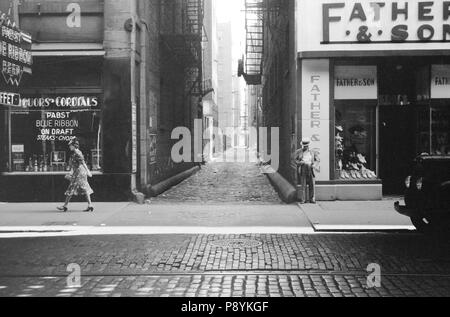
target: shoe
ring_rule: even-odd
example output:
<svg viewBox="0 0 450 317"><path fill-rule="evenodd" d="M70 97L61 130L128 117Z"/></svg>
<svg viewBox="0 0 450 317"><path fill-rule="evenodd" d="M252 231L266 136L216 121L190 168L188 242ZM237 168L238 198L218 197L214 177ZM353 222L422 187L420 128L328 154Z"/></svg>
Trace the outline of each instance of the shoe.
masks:
<svg viewBox="0 0 450 317"><path fill-rule="evenodd" d="M358 154L357 157L360 163L363 164L367 164L367 160L366 159L362 154Z"/></svg>
<svg viewBox="0 0 450 317"><path fill-rule="evenodd" d="M85 212L94 212L94 207L88 207L89 208L83 211Z"/></svg>
<svg viewBox="0 0 450 317"><path fill-rule="evenodd" d="M67 212L68 210L68 208L64 206L60 207L57 207L57 210L64 212Z"/></svg>

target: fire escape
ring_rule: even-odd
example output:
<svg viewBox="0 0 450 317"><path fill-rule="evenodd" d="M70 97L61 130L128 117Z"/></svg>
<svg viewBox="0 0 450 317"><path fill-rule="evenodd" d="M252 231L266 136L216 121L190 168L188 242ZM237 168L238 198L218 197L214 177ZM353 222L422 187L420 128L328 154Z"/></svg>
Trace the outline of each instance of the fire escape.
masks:
<svg viewBox="0 0 450 317"><path fill-rule="evenodd" d="M246 49L244 59L239 61L239 68L238 75L244 77L248 85L257 85L261 84L262 78L262 68L264 49L264 30L265 0L246 0L245 5Z"/></svg>
<svg viewBox="0 0 450 317"><path fill-rule="evenodd" d="M238 72L239 76L243 76L248 85L259 85L262 83L263 71L265 55L265 41L269 32L272 38L282 38L282 34L286 30L278 23L281 20L287 21L287 17L281 9L286 0L245 0L246 40L245 56L239 62L239 68Z"/></svg>
<svg viewBox="0 0 450 317"><path fill-rule="evenodd" d="M191 96L201 96L203 88L202 75L202 50L203 30L204 0L161 0L161 20L164 25L161 29L161 40L169 49L176 59L178 63L184 68L186 80L186 95Z"/></svg>

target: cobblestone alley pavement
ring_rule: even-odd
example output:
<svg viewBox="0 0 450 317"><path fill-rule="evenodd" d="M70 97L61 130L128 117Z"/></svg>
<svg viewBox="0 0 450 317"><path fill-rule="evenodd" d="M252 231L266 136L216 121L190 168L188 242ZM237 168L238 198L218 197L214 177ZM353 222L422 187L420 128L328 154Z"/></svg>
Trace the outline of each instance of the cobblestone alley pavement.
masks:
<svg viewBox="0 0 450 317"><path fill-rule="evenodd" d="M438 242L410 231L410 233L364 233L278 234L228 234L125 235L62 237L45 237L0 239L0 296L28 297L33 296L114 296L189 297L270 297L294 296L333 297L388 296L450 296L450 257L448 243ZM213 164L205 166L199 173L151 202L165 204L196 203L201 202L213 204L272 205L276 217L276 206L283 205L266 177L260 173L255 164ZM372 288L368 281L368 268L371 264L381 268L381 286ZM80 267L81 285L67 284L68 279L74 267Z"/></svg>
<svg viewBox="0 0 450 317"><path fill-rule="evenodd" d="M153 201L156 203L198 202L207 203L236 203L240 204L244 203L261 204L280 204L281 200L265 175L263 175L258 167L255 163L211 163L203 167L201 171L179 185L171 189Z"/></svg>

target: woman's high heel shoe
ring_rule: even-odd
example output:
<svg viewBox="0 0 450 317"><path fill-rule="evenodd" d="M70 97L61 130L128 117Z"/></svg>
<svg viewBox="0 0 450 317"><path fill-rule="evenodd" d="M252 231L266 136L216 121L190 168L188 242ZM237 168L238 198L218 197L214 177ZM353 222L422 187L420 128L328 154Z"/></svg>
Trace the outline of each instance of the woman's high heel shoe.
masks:
<svg viewBox="0 0 450 317"><path fill-rule="evenodd" d="M57 207L57 210L64 212L67 212L68 210L68 208L64 206L60 207Z"/></svg>
<svg viewBox="0 0 450 317"><path fill-rule="evenodd" d="M83 211L85 212L94 212L94 207L88 207L89 208Z"/></svg>

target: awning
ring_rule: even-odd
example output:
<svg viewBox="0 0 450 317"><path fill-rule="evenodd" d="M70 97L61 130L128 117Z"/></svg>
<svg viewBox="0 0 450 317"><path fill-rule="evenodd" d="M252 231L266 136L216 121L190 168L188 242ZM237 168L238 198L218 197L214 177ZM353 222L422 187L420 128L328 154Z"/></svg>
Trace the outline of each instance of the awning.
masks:
<svg viewBox="0 0 450 317"><path fill-rule="evenodd" d="M96 43L44 43L40 44L32 44L32 53L33 57L49 57L53 56L57 57L74 56L105 56L106 53L104 49L102 44Z"/></svg>

